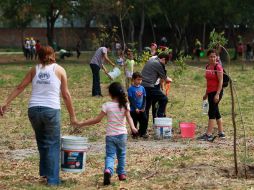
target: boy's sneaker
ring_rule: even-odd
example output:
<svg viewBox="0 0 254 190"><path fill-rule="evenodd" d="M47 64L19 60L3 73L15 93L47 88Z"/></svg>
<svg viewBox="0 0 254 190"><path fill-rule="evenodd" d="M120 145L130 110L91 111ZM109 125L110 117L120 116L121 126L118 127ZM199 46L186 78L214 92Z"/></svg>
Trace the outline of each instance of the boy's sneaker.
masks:
<svg viewBox="0 0 254 190"><path fill-rule="evenodd" d="M224 132L220 132L219 131L218 136L220 139L225 139L226 137Z"/></svg>
<svg viewBox="0 0 254 190"><path fill-rule="evenodd" d="M103 184L105 185L109 185L111 182L110 183L111 174L109 169L105 169L104 174L104 180Z"/></svg>
<svg viewBox="0 0 254 190"><path fill-rule="evenodd" d="M213 135L207 135L206 133L204 134L203 135L198 137L197 140L206 141L210 141L211 143L214 139Z"/></svg>
<svg viewBox="0 0 254 190"><path fill-rule="evenodd" d="M126 175L125 174L121 174L119 175L118 176L119 180L122 181L126 180Z"/></svg>

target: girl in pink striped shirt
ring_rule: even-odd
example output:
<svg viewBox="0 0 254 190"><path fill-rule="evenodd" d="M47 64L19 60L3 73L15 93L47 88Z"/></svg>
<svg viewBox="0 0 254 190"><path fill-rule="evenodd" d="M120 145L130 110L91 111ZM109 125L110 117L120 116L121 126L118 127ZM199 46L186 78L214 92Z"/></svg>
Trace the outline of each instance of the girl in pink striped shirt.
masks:
<svg viewBox="0 0 254 190"><path fill-rule="evenodd" d="M138 132L133 123L133 121L130 115L130 108L128 103L126 94L121 84L117 82L113 82L109 87L109 93L112 99L112 101L107 102L102 105L102 109L99 115L94 118L78 123L78 126L83 127L81 126L86 126L98 123L102 120L104 116L108 116L107 117L108 122L106 130L106 153L104 175L104 185L110 185L110 179L114 172L114 163L115 155L117 156L118 162L117 170L116 171L120 180L126 180L125 161L126 163L126 149L127 135L126 118L131 128L132 133L136 134Z"/></svg>

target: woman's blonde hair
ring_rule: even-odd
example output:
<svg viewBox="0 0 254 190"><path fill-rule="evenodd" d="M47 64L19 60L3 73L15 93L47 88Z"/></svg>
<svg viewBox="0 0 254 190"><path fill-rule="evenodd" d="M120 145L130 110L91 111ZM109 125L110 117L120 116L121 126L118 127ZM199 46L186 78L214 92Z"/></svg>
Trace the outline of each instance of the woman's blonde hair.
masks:
<svg viewBox="0 0 254 190"><path fill-rule="evenodd" d="M38 57L42 65L47 65L53 63L57 62L56 61L55 58L55 54L54 49L50 46L41 46L39 50L38 51Z"/></svg>

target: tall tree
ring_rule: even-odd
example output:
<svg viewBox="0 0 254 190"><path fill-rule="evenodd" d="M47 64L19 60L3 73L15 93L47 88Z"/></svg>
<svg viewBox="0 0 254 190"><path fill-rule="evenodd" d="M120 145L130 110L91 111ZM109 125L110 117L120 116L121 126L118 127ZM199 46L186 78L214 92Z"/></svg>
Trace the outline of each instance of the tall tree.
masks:
<svg viewBox="0 0 254 190"><path fill-rule="evenodd" d="M8 0L6 1L0 1L0 5L2 13L1 17L1 21L3 22L5 26L12 28L16 28L20 30L21 32L21 43L23 46L24 33L24 29L29 25L33 18L32 13L32 7L30 2L23 0L24 1Z"/></svg>
<svg viewBox="0 0 254 190"><path fill-rule="evenodd" d="M54 34L55 24L60 15L64 18L70 18L75 14L81 15L85 15L84 13L87 7L91 5L91 0L7 0L5 1L1 1L0 3L3 14L2 20L6 22L11 26L24 30L31 22L36 16L40 15L40 17L45 18L47 25L47 32L48 44L53 45L54 39L55 38Z"/></svg>
<svg viewBox="0 0 254 190"><path fill-rule="evenodd" d="M73 2L77 2L78 4L78 1L60 0L33 0L35 1L30 1L32 2L32 6L36 11L36 13L41 15L41 16L45 18L47 25L47 34L48 44L52 46L55 40L54 32L56 20L60 17L58 16L62 15L63 17L67 17L73 10L74 5Z"/></svg>

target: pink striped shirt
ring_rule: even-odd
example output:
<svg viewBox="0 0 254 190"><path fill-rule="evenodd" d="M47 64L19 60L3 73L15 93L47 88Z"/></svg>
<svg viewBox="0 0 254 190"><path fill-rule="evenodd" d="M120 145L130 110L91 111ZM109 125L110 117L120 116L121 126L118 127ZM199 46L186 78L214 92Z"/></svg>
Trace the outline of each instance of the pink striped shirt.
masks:
<svg viewBox="0 0 254 190"><path fill-rule="evenodd" d="M106 130L106 136L114 136L123 134L127 134L126 121L126 116L125 114L126 110L124 107L120 109L119 107L119 103L115 102L107 102L102 105L102 110L105 114L106 112L108 122ZM127 109L130 110L129 104L127 104Z"/></svg>

